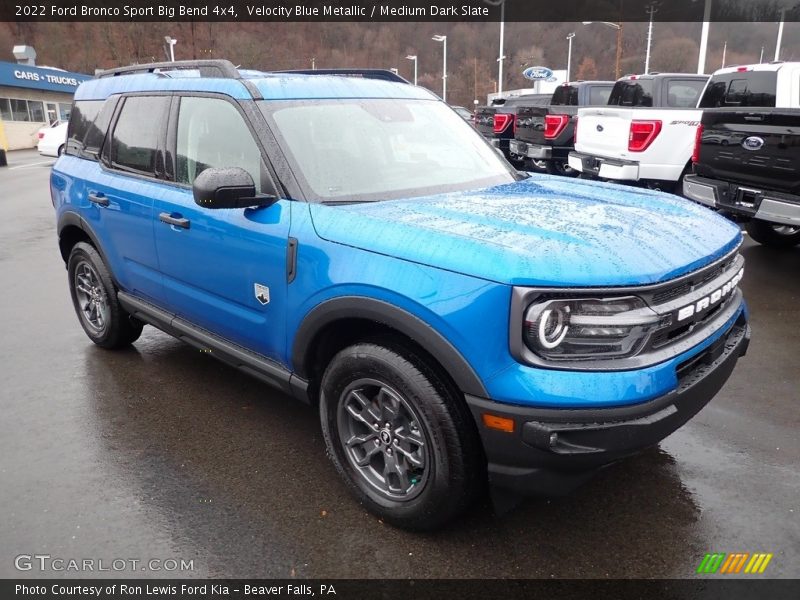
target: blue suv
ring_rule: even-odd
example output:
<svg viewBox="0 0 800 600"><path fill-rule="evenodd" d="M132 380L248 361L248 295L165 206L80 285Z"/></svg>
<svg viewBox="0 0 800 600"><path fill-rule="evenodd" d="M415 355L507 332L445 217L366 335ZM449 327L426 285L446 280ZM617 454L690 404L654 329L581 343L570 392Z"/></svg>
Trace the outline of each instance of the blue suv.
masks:
<svg viewBox="0 0 800 600"><path fill-rule="evenodd" d="M148 323L318 408L329 456L349 489L366 507L390 523L413 529L434 529L463 512L488 484L521 494L565 493L603 466L659 442L698 412L724 384L750 340L746 308L738 285L743 273L740 229L705 208L663 193L515 171L467 122L430 92L384 71L259 72L238 70L228 61L191 61L133 66L103 73L76 90L66 151L52 169L51 186L60 247L77 316L90 340L107 349L134 343Z"/></svg>

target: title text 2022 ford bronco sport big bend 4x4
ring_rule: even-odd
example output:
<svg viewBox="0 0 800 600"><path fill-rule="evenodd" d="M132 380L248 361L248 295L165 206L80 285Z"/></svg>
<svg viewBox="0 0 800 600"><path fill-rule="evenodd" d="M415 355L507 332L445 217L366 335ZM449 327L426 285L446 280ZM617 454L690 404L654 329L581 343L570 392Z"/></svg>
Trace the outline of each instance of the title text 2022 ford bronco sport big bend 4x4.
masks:
<svg viewBox="0 0 800 600"><path fill-rule="evenodd" d="M77 89L66 152L53 166L51 184L60 246L78 319L92 341L109 349L131 344L149 323L318 408L329 455L349 488L366 507L394 525L418 529L437 527L464 510L486 483L523 493L564 493L597 468L659 442L698 412L723 385L748 344L747 311L738 285L743 273L740 229L702 206L658 192L516 172L475 130L433 94L384 72L310 74L239 71L225 60L137 66L104 73Z"/></svg>

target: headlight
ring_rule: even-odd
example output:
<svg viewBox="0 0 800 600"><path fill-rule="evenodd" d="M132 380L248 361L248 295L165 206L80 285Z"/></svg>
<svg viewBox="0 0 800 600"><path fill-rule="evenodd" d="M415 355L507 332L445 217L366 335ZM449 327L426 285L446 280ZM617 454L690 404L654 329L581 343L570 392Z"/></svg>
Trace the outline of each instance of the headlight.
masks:
<svg viewBox="0 0 800 600"><path fill-rule="evenodd" d="M548 361L591 359L608 359L632 356L640 351L651 334L659 324L660 317L637 296L617 298L549 299L538 301L528 307L524 314L523 338L529 349Z"/></svg>

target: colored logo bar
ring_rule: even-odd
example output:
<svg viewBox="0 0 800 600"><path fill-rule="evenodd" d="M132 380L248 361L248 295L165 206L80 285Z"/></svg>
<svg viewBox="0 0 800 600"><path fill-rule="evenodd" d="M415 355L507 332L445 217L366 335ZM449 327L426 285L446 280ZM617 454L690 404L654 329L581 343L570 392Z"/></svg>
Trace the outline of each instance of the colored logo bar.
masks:
<svg viewBox="0 0 800 600"><path fill-rule="evenodd" d="M712 574L716 573L725 574L757 574L764 573L767 566L773 557L773 553L707 553L704 557L697 569L697 573L702 574Z"/></svg>

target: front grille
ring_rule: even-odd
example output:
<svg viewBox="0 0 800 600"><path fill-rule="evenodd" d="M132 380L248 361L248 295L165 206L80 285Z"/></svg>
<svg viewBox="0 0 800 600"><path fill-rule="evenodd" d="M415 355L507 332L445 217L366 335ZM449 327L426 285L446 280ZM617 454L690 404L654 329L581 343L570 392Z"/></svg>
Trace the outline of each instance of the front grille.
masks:
<svg viewBox="0 0 800 600"><path fill-rule="evenodd" d="M687 295L716 278L729 269L738 256L737 254L730 257L722 262L705 269L700 270L678 283L654 294L652 300L653 304L663 304L680 297Z"/></svg>

